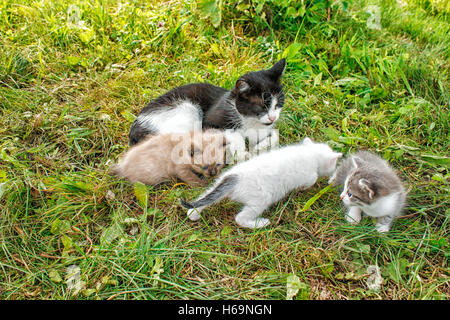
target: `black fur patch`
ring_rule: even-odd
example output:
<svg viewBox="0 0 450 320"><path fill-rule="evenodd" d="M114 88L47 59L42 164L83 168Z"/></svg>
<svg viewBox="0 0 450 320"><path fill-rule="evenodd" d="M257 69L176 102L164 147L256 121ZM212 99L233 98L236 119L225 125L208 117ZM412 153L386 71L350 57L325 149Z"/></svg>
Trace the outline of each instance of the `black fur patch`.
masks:
<svg viewBox="0 0 450 320"><path fill-rule="evenodd" d="M188 209L192 209L193 207L190 203L186 201L182 198L179 199L179 200L182 206Z"/></svg>
<svg viewBox="0 0 450 320"><path fill-rule="evenodd" d="M238 181L238 175L228 175L212 190L208 193L204 195L199 199L193 202L186 202L184 199L180 198L180 202L184 207L189 209L201 207L214 203L220 200L226 196L231 189L235 186Z"/></svg>

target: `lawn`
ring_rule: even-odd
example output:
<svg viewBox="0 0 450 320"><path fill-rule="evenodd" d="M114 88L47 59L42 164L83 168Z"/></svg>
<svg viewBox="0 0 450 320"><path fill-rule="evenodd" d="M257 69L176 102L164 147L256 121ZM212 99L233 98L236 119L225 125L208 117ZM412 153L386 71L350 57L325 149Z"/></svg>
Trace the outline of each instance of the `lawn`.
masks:
<svg viewBox="0 0 450 320"><path fill-rule="evenodd" d="M449 265L449 163L449 88L450 43L449 2L438 0L331 0L188 1L44 0L0 0L0 299L450 299ZM269 67L283 56L288 60L283 81L287 101L277 125L282 145L296 142L308 136L346 154L363 148L380 154L395 167L409 192L407 208L388 234L378 234L370 217L357 226L347 224L337 188L327 188L327 179L320 179L312 189L292 192L264 214L273 223L260 231L239 228L233 220L240 205L225 200L205 211L203 220L190 222L178 200L180 196L191 199L205 190L171 182L159 188L130 183L108 175L108 169L128 147L128 131L135 116L151 99L176 86L193 82L207 82L230 89L241 74ZM379 284L372 283L378 270Z"/></svg>

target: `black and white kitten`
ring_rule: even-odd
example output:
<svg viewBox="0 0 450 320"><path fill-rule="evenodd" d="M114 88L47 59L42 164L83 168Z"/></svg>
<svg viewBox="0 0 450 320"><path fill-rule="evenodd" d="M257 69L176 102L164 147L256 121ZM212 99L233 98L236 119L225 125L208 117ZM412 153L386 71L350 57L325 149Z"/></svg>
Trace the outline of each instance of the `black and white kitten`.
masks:
<svg viewBox="0 0 450 320"><path fill-rule="evenodd" d="M274 124L278 119L284 103L283 87L280 82L286 63L285 59L281 59L270 69L247 73L240 77L231 91L208 83L196 83L177 87L153 100L140 112L131 127L129 135L129 144L134 145L150 134L154 135L163 133L184 132L209 128L226 129L235 129L244 133L249 129L260 132L266 132L266 136L258 135L258 141L269 135Z"/></svg>
<svg viewBox="0 0 450 320"><path fill-rule="evenodd" d="M377 231L381 232L385 232L389 231L394 219L401 214L406 202L406 193L401 181L395 172L385 160L378 156L368 151L359 151L347 157L338 167L328 182L337 185L343 185L343 190L341 194L341 199L348 210L345 216L347 221L353 224L359 224L362 212L370 216L378 218L376 226Z"/></svg>

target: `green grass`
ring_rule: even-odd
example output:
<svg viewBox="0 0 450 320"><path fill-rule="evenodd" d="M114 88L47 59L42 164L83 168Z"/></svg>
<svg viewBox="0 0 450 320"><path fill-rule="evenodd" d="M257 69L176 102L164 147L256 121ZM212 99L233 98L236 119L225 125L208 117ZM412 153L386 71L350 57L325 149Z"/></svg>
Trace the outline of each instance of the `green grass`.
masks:
<svg viewBox="0 0 450 320"><path fill-rule="evenodd" d="M216 28L195 1L165 2L74 1L0 1L0 299L284 299L294 274L302 284L293 299L449 299L449 79L449 8L443 1L371 1L381 7L381 30L367 29L366 1L333 2L329 21L322 1L305 1L305 14L293 18L284 7L263 6L262 11L243 0L236 7L229 1L222 1L220 25ZM307 192L294 191L264 214L273 222L268 228L255 231L238 228L233 218L240 206L227 200L205 211L203 221L191 223L177 201L180 196L192 198L203 190L170 183L159 189L138 187L107 175L107 169L127 148L127 133L136 113L152 98L175 86L202 80L231 89L239 74L268 67L285 55L289 61L284 78L286 102L278 127L283 145L309 136L345 153L365 148L377 152L394 165L410 191L405 216L397 220L389 234L377 234L372 220L366 217L358 227L347 224L337 190L329 190L313 201L314 196L327 186L325 178ZM369 265L379 265L384 282L380 290L369 290L367 284ZM74 265L80 268L80 290L69 289L67 269Z"/></svg>

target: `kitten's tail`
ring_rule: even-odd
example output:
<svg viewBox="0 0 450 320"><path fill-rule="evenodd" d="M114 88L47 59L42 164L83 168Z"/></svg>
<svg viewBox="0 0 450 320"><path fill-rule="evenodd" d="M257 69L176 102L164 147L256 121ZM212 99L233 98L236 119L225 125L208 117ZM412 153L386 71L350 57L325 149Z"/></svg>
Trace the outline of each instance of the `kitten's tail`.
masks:
<svg viewBox="0 0 450 320"><path fill-rule="evenodd" d="M236 184L238 180L238 175L228 175L219 182L215 188L209 191L203 195L197 200L193 202L188 202L181 198L180 197L180 202L182 206L188 209L198 208L206 206L216 202L227 196Z"/></svg>

